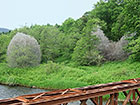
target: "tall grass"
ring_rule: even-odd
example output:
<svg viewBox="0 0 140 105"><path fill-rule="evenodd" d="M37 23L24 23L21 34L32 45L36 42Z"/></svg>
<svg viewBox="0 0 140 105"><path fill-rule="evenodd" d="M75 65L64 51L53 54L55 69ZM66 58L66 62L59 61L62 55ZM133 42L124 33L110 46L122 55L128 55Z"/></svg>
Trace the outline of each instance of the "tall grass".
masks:
<svg viewBox="0 0 140 105"><path fill-rule="evenodd" d="M127 61L123 61L111 62L106 63L100 66L85 66L73 67L61 64L58 64L51 62L47 64L41 64L41 65L37 67L20 69L18 68L10 68L6 65L8 64L2 63L0 65L0 83L4 84L15 85L20 85L24 86L41 88L52 89L59 89L70 88L81 87L89 85L93 85L97 84L106 83L124 80L132 78L136 78L140 77L140 63L138 62L132 62L128 60Z"/></svg>

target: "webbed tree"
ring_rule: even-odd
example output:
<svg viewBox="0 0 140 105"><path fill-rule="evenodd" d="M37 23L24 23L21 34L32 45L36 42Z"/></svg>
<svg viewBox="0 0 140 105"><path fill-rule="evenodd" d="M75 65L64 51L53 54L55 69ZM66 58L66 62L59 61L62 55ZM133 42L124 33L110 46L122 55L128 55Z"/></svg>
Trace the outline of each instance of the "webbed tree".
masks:
<svg viewBox="0 0 140 105"><path fill-rule="evenodd" d="M28 35L21 33L17 33L12 39L8 47L7 54L7 61L9 66L12 67L30 67L39 65L41 58L41 54L40 47L36 39Z"/></svg>

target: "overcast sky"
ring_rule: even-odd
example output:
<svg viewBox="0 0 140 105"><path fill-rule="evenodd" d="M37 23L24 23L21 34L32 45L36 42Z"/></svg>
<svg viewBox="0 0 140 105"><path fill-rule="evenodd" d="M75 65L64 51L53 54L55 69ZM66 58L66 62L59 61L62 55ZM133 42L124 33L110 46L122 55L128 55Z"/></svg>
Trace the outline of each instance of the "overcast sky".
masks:
<svg viewBox="0 0 140 105"><path fill-rule="evenodd" d="M96 4L98 0L0 0L0 14L1 12L0 19L0 27L12 29L22 27L26 25L29 26L32 24L40 24L40 25L49 23L53 25L57 23L58 24L60 24L64 22L64 20L70 17L77 19L82 16L85 12L92 10L93 6L93 4Z"/></svg>

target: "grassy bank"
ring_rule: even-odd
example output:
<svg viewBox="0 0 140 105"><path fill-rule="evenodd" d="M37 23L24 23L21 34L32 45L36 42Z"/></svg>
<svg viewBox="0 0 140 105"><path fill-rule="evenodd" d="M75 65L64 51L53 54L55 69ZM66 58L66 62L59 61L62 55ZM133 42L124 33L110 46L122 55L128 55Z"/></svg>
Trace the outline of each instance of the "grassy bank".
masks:
<svg viewBox="0 0 140 105"><path fill-rule="evenodd" d="M118 62L109 62L100 66L86 66L74 67L68 66L61 64L51 63L53 62L46 64L42 64L38 67L30 68L18 69L20 68L10 68L6 65L8 64L2 63L0 65L0 83L14 85L20 85L32 87L34 86L39 88L56 89L70 88L79 87L90 85L113 82L123 80L132 78L136 78L140 77L140 63L138 62L133 62L133 63L129 61L122 61Z"/></svg>

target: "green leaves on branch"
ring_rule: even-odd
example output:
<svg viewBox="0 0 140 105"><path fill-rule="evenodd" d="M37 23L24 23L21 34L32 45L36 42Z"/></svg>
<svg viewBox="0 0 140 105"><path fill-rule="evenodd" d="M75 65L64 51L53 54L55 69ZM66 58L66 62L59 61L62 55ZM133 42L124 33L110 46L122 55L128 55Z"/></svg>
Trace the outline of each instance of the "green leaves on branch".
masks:
<svg viewBox="0 0 140 105"><path fill-rule="evenodd" d="M77 43L75 48L74 49L74 53L73 51L72 57L73 61L75 61L77 65L96 65L101 63L103 57L99 54L99 52L96 48L97 42L98 44L98 38L97 40L96 36L93 35L89 37L82 37Z"/></svg>
<svg viewBox="0 0 140 105"><path fill-rule="evenodd" d="M7 35L2 34L1 36L0 34L0 62L6 62L6 57L7 47L10 41L10 37Z"/></svg>
<svg viewBox="0 0 140 105"><path fill-rule="evenodd" d="M129 42L128 50L129 50L131 54L130 57L131 59L136 61L140 61L140 36L135 40L131 40L130 44Z"/></svg>
<svg viewBox="0 0 140 105"><path fill-rule="evenodd" d="M116 25L117 18L118 16L121 12L123 8L123 3L121 0L120 2L117 0L108 0L107 2L103 0L99 0L101 1L99 2L95 5L95 7L91 12L92 16L93 16L100 19L100 20L105 22L106 23L106 27L102 28L102 29L107 37L109 38L109 40L117 41L124 35L122 35L118 33L112 32L114 25L115 23Z"/></svg>

